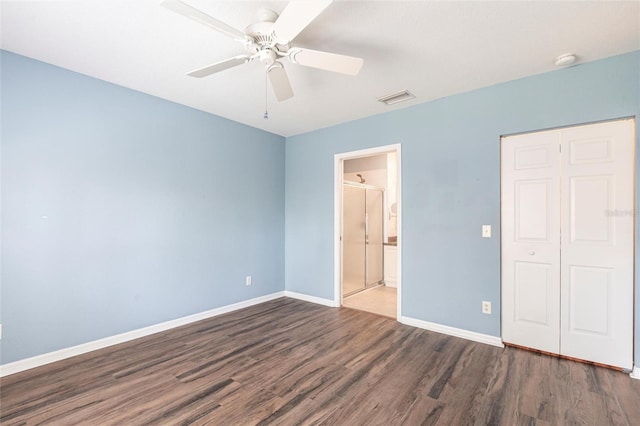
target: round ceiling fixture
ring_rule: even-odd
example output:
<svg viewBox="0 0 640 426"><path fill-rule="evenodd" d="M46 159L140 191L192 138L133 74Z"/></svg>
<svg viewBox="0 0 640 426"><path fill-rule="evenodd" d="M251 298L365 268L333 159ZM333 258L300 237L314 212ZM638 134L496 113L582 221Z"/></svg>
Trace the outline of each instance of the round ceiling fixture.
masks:
<svg viewBox="0 0 640 426"><path fill-rule="evenodd" d="M555 59L555 65L559 67L564 67L569 66L575 63L577 58L576 54L571 53L567 53L559 56Z"/></svg>

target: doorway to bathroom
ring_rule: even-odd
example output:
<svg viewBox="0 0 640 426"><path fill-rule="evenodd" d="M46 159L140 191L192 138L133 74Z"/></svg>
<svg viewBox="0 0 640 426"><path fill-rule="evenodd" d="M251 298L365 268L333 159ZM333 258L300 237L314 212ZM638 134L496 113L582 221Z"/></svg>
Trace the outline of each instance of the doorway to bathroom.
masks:
<svg viewBox="0 0 640 426"><path fill-rule="evenodd" d="M401 161L400 144L385 146L335 155L335 222L335 246L334 251L335 263L335 305L367 311L397 319L401 317L401 211Z"/></svg>

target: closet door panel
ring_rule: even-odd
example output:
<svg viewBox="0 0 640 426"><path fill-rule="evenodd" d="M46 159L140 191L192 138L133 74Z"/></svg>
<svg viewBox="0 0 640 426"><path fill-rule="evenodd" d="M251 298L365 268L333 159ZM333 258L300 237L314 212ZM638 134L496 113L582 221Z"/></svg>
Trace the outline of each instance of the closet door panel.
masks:
<svg viewBox="0 0 640 426"><path fill-rule="evenodd" d="M633 255L634 233L633 214L634 210L633 177L634 144L632 119L561 129L562 159L562 212L561 313L561 354L624 368L632 368L633 320Z"/></svg>
<svg viewBox="0 0 640 426"><path fill-rule="evenodd" d="M559 136L557 131L507 137L502 139L502 199L501 206L502 228L502 335L505 342L551 352L559 352L559 263L559 180L558 176L559 158Z"/></svg>
<svg viewBox="0 0 640 426"><path fill-rule="evenodd" d="M515 277L514 281L515 287L514 302L514 317L515 321L521 324L526 323L533 325L539 325L545 328L549 323L549 307L550 295L556 290L553 288L554 282L551 272L553 268L551 264L527 262L515 262Z"/></svg>
<svg viewBox="0 0 640 426"><path fill-rule="evenodd" d="M613 211L615 200L615 195L612 189L615 187L614 176L606 174L602 175L573 177L569 178L568 203L566 203L569 210L569 229L567 229L569 236L568 244L597 244L610 246L614 244L612 240L614 223L606 212Z"/></svg>
<svg viewBox="0 0 640 426"><path fill-rule="evenodd" d="M568 310L568 329L573 333L589 334L597 336L606 336L609 332L611 326L613 310L610 297L613 271L611 268L604 268L584 266L571 266L569 271L568 296L569 303Z"/></svg>

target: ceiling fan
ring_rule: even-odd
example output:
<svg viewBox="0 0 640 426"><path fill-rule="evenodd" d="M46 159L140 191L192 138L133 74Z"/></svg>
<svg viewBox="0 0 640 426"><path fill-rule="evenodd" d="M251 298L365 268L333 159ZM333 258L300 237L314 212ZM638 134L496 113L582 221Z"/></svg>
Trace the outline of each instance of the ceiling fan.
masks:
<svg viewBox="0 0 640 426"><path fill-rule="evenodd" d="M188 72L189 76L200 78L258 59L264 64L272 87L278 101L283 101L293 97L293 91L284 67L280 59L286 57L291 63L350 75L358 75L364 59L332 53L291 46L291 41L328 7L332 0L290 1L280 15L270 9L259 9L256 22L250 25L242 32L195 8L179 0L165 0L160 4L170 10L207 26L243 44L246 53Z"/></svg>

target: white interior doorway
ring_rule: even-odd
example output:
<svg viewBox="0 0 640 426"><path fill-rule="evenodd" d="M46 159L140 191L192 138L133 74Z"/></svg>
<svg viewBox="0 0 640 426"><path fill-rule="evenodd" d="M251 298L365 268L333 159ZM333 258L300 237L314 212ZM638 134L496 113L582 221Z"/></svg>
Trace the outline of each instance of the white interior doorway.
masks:
<svg viewBox="0 0 640 426"><path fill-rule="evenodd" d="M394 144L374 148L338 154L334 158L334 306L359 307L352 305L360 303L361 309L401 319L401 300L402 275L401 266L402 247L401 166L401 144ZM355 222L359 222L366 235L354 237L349 231L353 218L345 217L345 210L363 214L361 220L356 217ZM371 200L377 201L381 188L383 192L382 213L380 218L365 209L371 208ZM358 165L382 160L386 162L383 176L381 168L374 167L370 170L358 171ZM355 269L362 269L362 278L358 277L359 283L354 284L353 264L345 264L345 260L359 262ZM367 248L361 253L354 246L360 243ZM361 211L358 202L359 198L364 199ZM395 306L387 307L391 296ZM383 236L383 241L378 241L378 230ZM345 273L351 281L345 285ZM382 300L386 306L378 306L378 300ZM345 205L345 193L349 196ZM386 252L386 259L381 254ZM345 304L345 296L349 297ZM373 208L378 208L376 203Z"/></svg>

